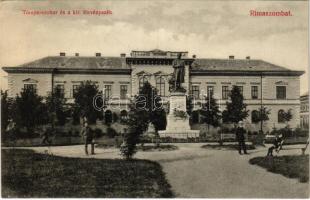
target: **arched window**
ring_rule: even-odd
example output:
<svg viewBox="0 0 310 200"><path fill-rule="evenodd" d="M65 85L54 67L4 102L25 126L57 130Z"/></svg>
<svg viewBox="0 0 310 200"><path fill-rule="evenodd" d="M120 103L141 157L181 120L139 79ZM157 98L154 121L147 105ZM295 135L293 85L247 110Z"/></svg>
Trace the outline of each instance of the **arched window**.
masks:
<svg viewBox="0 0 310 200"><path fill-rule="evenodd" d="M254 109L251 113L251 119L252 123L258 123L260 121L259 118L259 113L260 115L259 111L255 110Z"/></svg>
<svg viewBox="0 0 310 200"><path fill-rule="evenodd" d="M285 122L284 115L284 109L283 111L282 109L278 111L278 123L284 123Z"/></svg>
<svg viewBox="0 0 310 200"><path fill-rule="evenodd" d="M122 110L120 113L121 122L125 122L126 121L128 116L128 112L126 110Z"/></svg>
<svg viewBox="0 0 310 200"><path fill-rule="evenodd" d="M110 124L108 123L112 123L112 112L110 110L106 110L105 113L105 123Z"/></svg>
<svg viewBox="0 0 310 200"><path fill-rule="evenodd" d="M158 95L163 96L165 96L165 79L162 77L160 76L156 78L156 88L158 92Z"/></svg>
<svg viewBox="0 0 310 200"><path fill-rule="evenodd" d="M143 77L140 77L139 82L139 90L141 90L145 83L148 81L146 77L145 76L141 76Z"/></svg>

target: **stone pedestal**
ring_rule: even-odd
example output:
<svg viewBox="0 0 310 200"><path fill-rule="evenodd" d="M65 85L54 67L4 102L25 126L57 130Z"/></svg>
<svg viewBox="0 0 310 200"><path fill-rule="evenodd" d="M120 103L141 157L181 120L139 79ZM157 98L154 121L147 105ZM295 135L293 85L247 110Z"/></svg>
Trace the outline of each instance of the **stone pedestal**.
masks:
<svg viewBox="0 0 310 200"><path fill-rule="evenodd" d="M169 113L167 116L167 123L166 130L160 131L159 132L160 137L181 138L194 138L199 137L199 130L190 130L189 117L186 111L186 97L185 93L181 92L174 92L173 94L172 92L169 101L170 102Z"/></svg>

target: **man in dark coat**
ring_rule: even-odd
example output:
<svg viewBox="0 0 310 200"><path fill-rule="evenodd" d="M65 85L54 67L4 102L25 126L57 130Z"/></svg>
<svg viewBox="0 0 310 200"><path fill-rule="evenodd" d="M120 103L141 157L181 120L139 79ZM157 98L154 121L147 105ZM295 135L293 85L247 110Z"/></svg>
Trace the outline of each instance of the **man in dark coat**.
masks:
<svg viewBox="0 0 310 200"><path fill-rule="evenodd" d="M85 152L87 156L88 154L88 144L91 144L91 154L94 155L94 143L93 138L94 140L93 133L90 127L89 128L87 121L86 123L85 121L84 126L81 131L81 135L82 135L85 141Z"/></svg>
<svg viewBox="0 0 310 200"><path fill-rule="evenodd" d="M245 141L245 137L244 135L246 132L244 128L243 127L243 123L244 122L240 121L238 122L238 126L236 130L236 138L238 142L238 148L239 154L242 154L242 149L244 152L244 154L247 154Z"/></svg>

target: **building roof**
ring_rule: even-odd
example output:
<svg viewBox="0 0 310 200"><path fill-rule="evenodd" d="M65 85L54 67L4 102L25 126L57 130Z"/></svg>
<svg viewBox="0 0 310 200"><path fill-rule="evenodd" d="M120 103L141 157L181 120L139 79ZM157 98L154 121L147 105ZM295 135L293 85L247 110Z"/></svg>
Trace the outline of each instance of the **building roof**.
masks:
<svg viewBox="0 0 310 200"><path fill-rule="evenodd" d="M246 71L288 71L289 69L269 63L262 60L241 59L195 59L195 60L192 64L192 69L195 70L227 70Z"/></svg>
<svg viewBox="0 0 310 200"><path fill-rule="evenodd" d="M58 70L58 72L71 73L77 72L82 73L123 73L130 74L131 66L126 63L126 59L139 59L132 57L108 57L94 56L90 57L78 56L49 56L34 61L13 67L2 67L7 72L15 73L22 72L49 72L53 70ZM227 74L231 73L232 75L237 74L244 73L256 75L260 73L264 75L296 75L298 76L303 74L303 71L295 71L273 64L261 60L245 59L190 59L192 63L191 66L191 74L194 75L213 74Z"/></svg>
<svg viewBox="0 0 310 200"><path fill-rule="evenodd" d="M69 56L48 56L50 57L45 57L28 63L17 66L17 67L30 68L64 68L64 69L68 68L72 68L76 69L80 68L85 69L112 69L110 68L117 69L128 69L130 68L126 64L125 58L121 57L91 57Z"/></svg>
<svg viewBox="0 0 310 200"><path fill-rule="evenodd" d="M191 66L192 68L191 74L197 75L206 73L211 74L231 74L231 75L239 73L244 73L256 75L260 74L267 75L302 75L305 71L299 71L293 70L267 62L262 60L252 59L195 59Z"/></svg>

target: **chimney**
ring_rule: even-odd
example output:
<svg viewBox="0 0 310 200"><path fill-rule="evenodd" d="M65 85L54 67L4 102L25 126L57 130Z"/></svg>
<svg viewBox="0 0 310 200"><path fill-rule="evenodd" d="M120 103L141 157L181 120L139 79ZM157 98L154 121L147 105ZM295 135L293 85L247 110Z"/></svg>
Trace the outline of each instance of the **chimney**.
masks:
<svg viewBox="0 0 310 200"><path fill-rule="evenodd" d="M249 60L250 60L250 56L246 56L246 59Z"/></svg>
<svg viewBox="0 0 310 200"><path fill-rule="evenodd" d="M235 56L231 55L230 54L229 59L234 59L234 57Z"/></svg>
<svg viewBox="0 0 310 200"><path fill-rule="evenodd" d="M79 53L75 53L75 56L78 57L79 55Z"/></svg>
<svg viewBox="0 0 310 200"><path fill-rule="evenodd" d="M195 60L196 56L197 55L192 55L192 59L193 57Z"/></svg>
<svg viewBox="0 0 310 200"><path fill-rule="evenodd" d="M59 56L60 55L61 56L65 56L66 55L65 52L60 52Z"/></svg>
<svg viewBox="0 0 310 200"><path fill-rule="evenodd" d="M125 53L121 53L120 56L121 57L125 58L126 56L126 54Z"/></svg>
<svg viewBox="0 0 310 200"><path fill-rule="evenodd" d="M101 57L101 53L96 53L95 56L97 57Z"/></svg>

